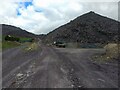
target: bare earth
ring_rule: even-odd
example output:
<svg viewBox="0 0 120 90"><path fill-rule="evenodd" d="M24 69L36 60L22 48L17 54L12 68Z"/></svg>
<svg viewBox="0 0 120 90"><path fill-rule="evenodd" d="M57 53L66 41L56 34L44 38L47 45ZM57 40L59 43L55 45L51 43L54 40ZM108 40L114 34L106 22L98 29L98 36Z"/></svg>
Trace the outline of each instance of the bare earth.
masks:
<svg viewBox="0 0 120 90"><path fill-rule="evenodd" d="M55 48L42 45L41 44L39 49L35 51L25 51L21 48L23 47L9 49L4 51L3 53L2 68L2 82L3 88L118 88L118 71L117 62L116 62L101 64L93 62L90 57L96 53L102 53L105 51L102 49L81 49Z"/></svg>

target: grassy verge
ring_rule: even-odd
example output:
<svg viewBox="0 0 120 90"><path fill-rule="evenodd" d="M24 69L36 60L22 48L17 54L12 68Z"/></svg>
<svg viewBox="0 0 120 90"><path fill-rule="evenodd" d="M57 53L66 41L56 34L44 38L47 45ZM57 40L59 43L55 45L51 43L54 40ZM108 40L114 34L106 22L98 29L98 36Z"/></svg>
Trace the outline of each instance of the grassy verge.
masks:
<svg viewBox="0 0 120 90"><path fill-rule="evenodd" d="M20 43L16 42L7 41L3 41L1 45L2 45L2 49L4 50L5 49L16 47L22 45Z"/></svg>
<svg viewBox="0 0 120 90"><path fill-rule="evenodd" d="M8 36L2 36L4 37L0 38L2 41L1 43L0 41L0 48L1 46L0 50L2 51L2 49L5 50L3 49L13 48L21 45L26 46L27 46L26 43L32 43L33 41L33 39L32 38L24 37L19 37L19 41L13 41L9 38L7 38L11 40L6 40L4 39ZM10 37L14 37L16 36L12 36Z"/></svg>
<svg viewBox="0 0 120 90"><path fill-rule="evenodd" d="M2 50L2 42L0 40L0 53Z"/></svg>

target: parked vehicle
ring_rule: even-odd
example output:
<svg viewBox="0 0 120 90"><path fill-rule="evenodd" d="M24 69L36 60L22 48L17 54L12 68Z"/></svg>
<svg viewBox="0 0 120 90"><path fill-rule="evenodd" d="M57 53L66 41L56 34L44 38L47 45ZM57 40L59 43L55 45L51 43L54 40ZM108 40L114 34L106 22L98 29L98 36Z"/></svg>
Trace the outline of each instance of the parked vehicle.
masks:
<svg viewBox="0 0 120 90"><path fill-rule="evenodd" d="M54 44L55 46L65 48L66 46L66 44L62 42L56 42L55 40Z"/></svg>

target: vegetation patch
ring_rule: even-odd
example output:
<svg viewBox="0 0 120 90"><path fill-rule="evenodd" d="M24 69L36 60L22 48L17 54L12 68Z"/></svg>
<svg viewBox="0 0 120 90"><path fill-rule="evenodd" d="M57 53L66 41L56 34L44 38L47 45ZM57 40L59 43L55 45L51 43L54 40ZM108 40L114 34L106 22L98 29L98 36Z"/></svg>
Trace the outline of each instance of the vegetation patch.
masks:
<svg viewBox="0 0 120 90"><path fill-rule="evenodd" d="M1 43L3 51L5 49L16 47L22 45L20 43L11 41L4 41Z"/></svg>
<svg viewBox="0 0 120 90"><path fill-rule="evenodd" d="M102 54L98 54L94 56L93 55L93 59L99 61L107 61L114 60L118 60L119 53L120 51L119 46L120 48L120 44L112 43L110 43L104 46L105 51L106 52Z"/></svg>
<svg viewBox="0 0 120 90"><path fill-rule="evenodd" d="M27 51L31 51L39 49L38 48L38 44L35 42L33 43L28 44L28 46L24 49Z"/></svg>
<svg viewBox="0 0 120 90"><path fill-rule="evenodd" d="M20 40L20 38L9 35L8 35L4 37L5 41L14 41L19 42Z"/></svg>
<svg viewBox="0 0 120 90"><path fill-rule="evenodd" d="M0 53L2 50L2 42L0 40Z"/></svg>
<svg viewBox="0 0 120 90"><path fill-rule="evenodd" d="M3 36L2 39L1 44L0 42L0 47L2 47L2 49L6 49L16 47L22 45L27 45L27 46L29 45L25 43L29 42L27 43L31 43L35 40L33 38L23 37L19 37L8 35L7 36Z"/></svg>
<svg viewBox="0 0 120 90"><path fill-rule="evenodd" d="M25 37L19 37L8 35L7 36L3 36L3 41L16 41L21 43L28 42L33 42L35 40L33 38Z"/></svg>
<svg viewBox="0 0 120 90"><path fill-rule="evenodd" d="M33 42L35 40L31 38L21 37L19 41L20 42L22 43L27 42Z"/></svg>

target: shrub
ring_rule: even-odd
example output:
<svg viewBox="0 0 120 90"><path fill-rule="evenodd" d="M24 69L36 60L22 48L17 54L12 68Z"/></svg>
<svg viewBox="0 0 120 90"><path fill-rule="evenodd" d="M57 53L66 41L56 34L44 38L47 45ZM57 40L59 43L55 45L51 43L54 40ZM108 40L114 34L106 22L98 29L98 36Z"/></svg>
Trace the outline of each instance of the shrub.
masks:
<svg viewBox="0 0 120 90"><path fill-rule="evenodd" d="M5 40L8 41L15 41L19 42L20 39L19 38L8 35L6 37L5 35Z"/></svg>
<svg viewBox="0 0 120 90"><path fill-rule="evenodd" d="M104 48L106 49L106 53L105 54L107 58L113 58L118 59L118 55L120 51L119 49L120 45L120 44L108 43L110 44L107 44Z"/></svg>

